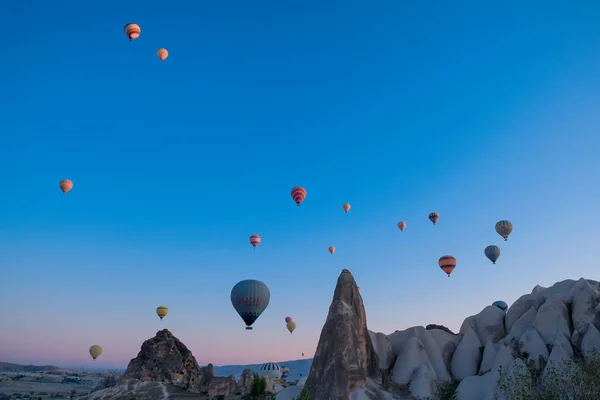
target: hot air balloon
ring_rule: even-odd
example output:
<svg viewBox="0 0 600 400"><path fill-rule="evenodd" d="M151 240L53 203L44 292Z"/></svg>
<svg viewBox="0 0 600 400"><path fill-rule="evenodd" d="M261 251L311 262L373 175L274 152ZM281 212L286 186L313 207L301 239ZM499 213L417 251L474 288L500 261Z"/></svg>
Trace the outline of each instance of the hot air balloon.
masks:
<svg viewBox="0 0 600 400"><path fill-rule="evenodd" d="M294 187L291 191L291 196L298 206L302 203L305 198L307 193L305 189L301 187Z"/></svg>
<svg viewBox="0 0 600 400"><path fill-rule="evenodd" d="M360 292L360 287L357 287L358 292Z"/></svg>
<svg viewBox="0 0 600 400"><path fill-rule="evenodd" d="M102 354L103 350L101 346L97 345L92 345L89 349L89 353L94 360L96 359Z"/></svg>
<svg viewBox="0 0 600 400"><path fill-rule="evenodd" d="M273 380L277 380L281 378L282 374L280 365L276 363L270 362L263 364L260 370L260 375L264 377L267 377Z"/></svg>
<svg viewBox="0 0 600 400"><path fill-rule="evenodd" d="M291 335L296 328L296 322L292 321L290 321L286 323L286 326Z"/></svg>
<svg viewBox="0 0 600 400"><path fill-rule="evenodd" d="M406 228L406 223L403 221L402 221L397 224L398 228L402 231Z"/></svg>
<svg viewBox="0 0 600 400"><path fill-rule="evenodd" d="M156 314L160 317L161 321L168 313L168 307L164 306L160 306L156 308Z"/></svg>
<svg viewBox="0 0 600 400"><path fill-rule="evenodd" d="M429 214L429 220L435 225L436 223L439 219L439 214L437 212L433 212Z"/></svg>
<svg viewBox="0 0 600 400"><path fill-rule="evenodd" d="M329 246L328 249L328 251L331 252L329 253L333 255L336 250L337 249L333 246Z"/></svg>
<svg viewBox="0 0 600 400"><path fill-rule="evenodd" d="M508 308L508 306L506 302L502 301L495 301L492 305L497 307L504 311L506 311Z"/></svg>
<svg viewBox="0 0 600 400"><path fill-rule="evenodd" d="M286 317L285 320L286 323L290 322L291 320L292 322L292 318L290 317Z"/></svg>
<svg viewBox="0 0 600 400"><path fill-rule="evenodd" d="M501 252L499 247L495 245L490 245L485 248L484 252L487 258L491 260L494 265L499 257Z"/></svg>
<svg viewBox="0 0 600 400"><path fill-rule="evenodd" d="M159 48L161 49L157 50L157 55L160 60L160 61L164 61L168 56L168 51L164 48Z"/></svg>
<svg viewBox="0 0 600 400"><path fill-rule="evenodd" d="M290 372L290 369L287 367L282 365L281 368L282 378L284 379L288 377Z"/></svg>
<svg viewBox="0 0 600 400"><path fill-rule="evenodd" d="M456 266L456 260L453 256L447 255L440 257L438 261L439 266L448 276L449 277L453 270Z"/></svg>
<svg viewBox="0 0 600 400"><path fill-rule="evenodd" d="M304 356L304 353L302 353L302 356Z"/></svg>
<svg viewBox="0 0 600 400"><path fill-rule="evenodd" d="M245 323L247 330L252 330L252 325L267 307L270 300L270 290L263 282L256 280L243 280L238 283L232 288L231 295L231 301L233 306Z"/></svg>
<svg viewBox="0 0 600 400"><path fill-rule="evenodd" d="M351 208L350 204L346 203L342 205L343 210L347 213L350 209Z"/></svg>
<svg viewBox="0 0 600 400"><path fill-rule="evenodd" d="M130 41L137 39L140 35L141 31L140 26L134 23L129 23L125 25L124 30Z"/></svg>
<svg viewBox="0 0 600 400"><path fill-rule="evenodd" d="M513 229L512 223L510 221L506 220L501 220L496 223L495 228L496 232L500 235L507 241L508 236L509 236Z"/></svg>
<svg viewBox="0 0 600 400"><path fill-rule="evenodd" d="M260 244L261 238L259 235L253 234L255 235L251 235L249 239L251 245L252 245L255 249L257 245Z"/></svg>
<svg viewBox="0 0 600 400"><path fill-rule="evenodd" d="M64 179L59 181L59 187L62 191L64 195L65 194L70 191L73 187L73 184L71 180L67 179Z"/></svg>

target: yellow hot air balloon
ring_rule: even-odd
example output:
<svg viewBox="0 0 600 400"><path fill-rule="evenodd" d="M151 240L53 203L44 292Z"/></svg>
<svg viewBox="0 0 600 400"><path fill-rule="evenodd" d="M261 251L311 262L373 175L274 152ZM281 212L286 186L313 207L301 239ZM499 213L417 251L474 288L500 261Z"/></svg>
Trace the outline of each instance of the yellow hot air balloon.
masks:
<svg viewBox="0 0 600 400"><path fill-rule="evenodd" d="M294 321L288 321L286 325L287 328L291 335L293 332L296 328L296 322Z"/></svg>
<svg viewBox="0 0 600 400"><path fill-rule="evenodd" d="M102 354L103 350L101 346L97 345L92 345L89 349L89 353L94 360L100 356Z"/></svg>
<svg viewBox="0 0 600 400"><path fill-rule="evenodd" d="M160 317L161 321L168 313L168 307L164 306L160 306L156 308L156 314Z"/></svg>
<svg viewBox="0 0 600 400"><path fill-rule="evenodd" d="M168 56L168 51L164 48L160 48L156 53L160 60L161 61L165 60Z"/></svg>
<svg viewBox="0 0 600 400"><path fill-rule="evenodd" d="M328 251L331 252L329 253L333 255L336 250L337 249L333 246L329 246Z"/></svg>

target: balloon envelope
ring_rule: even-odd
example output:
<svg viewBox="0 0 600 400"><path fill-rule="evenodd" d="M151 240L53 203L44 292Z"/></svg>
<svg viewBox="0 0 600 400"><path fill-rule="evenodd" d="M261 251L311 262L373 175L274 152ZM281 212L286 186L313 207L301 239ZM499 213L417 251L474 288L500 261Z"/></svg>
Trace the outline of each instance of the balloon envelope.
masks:
<svg viewBox="0 0 600 400"><path fill-rule="evenodd" d="M293 332L296 328L296 322L292 321L288 321L286 325L287 328L290 333L294 333Z"/></svg>
<svg viewBox="0 0 600 400"><path fill-rule="evenodd" d="M133 23L129 23L125 25L124 30L125 33L131 41L138 38L139 37L141 32L141 28L137 24Z"/></svg>
<svg viewBox="0 0 600 400"><path fill-rule="evenodd" d="M439 267L448 275L449 278L453 270L456 266L456 259L452 256L450 255L446 255L439 258L438 263Z"/></svg>
<svg viewBox="0 0 600 400"><path fill-rule="evenodd" d="M286 323L290 322L291 320L292 322L292 318L290 317L286 317L285 320Z"/></svg>
<svg viewBox="0 0 600 400"><path fill-rule="evenodd" d="M92 357L94 360L102 354L103 350L101 346L97 345L92 345L89 349L89 353Z"/></svg>
<svg viewBox="0 0 600 400"><path fill-rule="evenodd" d="M496 232L500 235L507 241L508 236L510 235L513 229L513 226L511 222L507 220L501 220L496 223L495 228Z"/></svg>
<svg viewBox="0 0 600 400"><path fill-rule="evenodd" d="M252 329L251 325L255 322L268 306L270 299L270 291L266 284L257 280L245 280L239 282L232 288L231 295L231 302L233 306L245 323L248 330Z"/></svg>
<svg viewBox="0 0 600 400"><path fill-rule="evenodd" d="M342 207L345 212L347 213L350 209L351 208L350 204L346 203L342 205Z"/></svg>
<svg viewBox="0 0 600 400"><path fill-rule="evenodd" d="M168 313L168 307L164 306L160 306L156 308L156 314L160 317L161 321Z"/></svg>
<svg viewBox="0 0 600 400"><path fill-rule="evenodd" d="M329 254L334 254L334 253L336 249L334 246L329 246L328 251L331 253Z"/></svg>
<svg viewBox="0 0 600 400"><path fill-rule="evenodd" d="M406 228L406 223L403 221L402 221L397 224L398 228L402 231Z"/></svg>
<svg viewBox="0 0 600 400"><path fill-rule="evenodd" d="M495 264L500 255L500 249L498 246L494 245L490 245L485 248L484 252L487 258L494 264Z"/></svg>
<svg viewBox="0 0 600 400"><path fill-rule="evenodd" d="M302 187L297 186L299 187L294 187L291 191L291 195L294 201L299 207L305 198L307 193L305 189Z"/></svg>
<svg viewBox="0 0 600 400"><path fill-rule="evenodd" d="M495 301L492 305L497 307L504 311L506 311L508 308L508 306L506 302L502 301Z"/></svg>
<svg viewBox="0 0 600 400"><path fill-rule="evenodd" d="M59 186L64 195L65 194L70 191L73 187L73 184L71 180L67 179L64 179L59 182Z"/></svg>
<svg viewBox="0 0 600 400"><path fill-rule="evenodd" d="M433 212L429 214L429 220L435 225L436 223L439 219L439 214L437 212Z"/></svg>

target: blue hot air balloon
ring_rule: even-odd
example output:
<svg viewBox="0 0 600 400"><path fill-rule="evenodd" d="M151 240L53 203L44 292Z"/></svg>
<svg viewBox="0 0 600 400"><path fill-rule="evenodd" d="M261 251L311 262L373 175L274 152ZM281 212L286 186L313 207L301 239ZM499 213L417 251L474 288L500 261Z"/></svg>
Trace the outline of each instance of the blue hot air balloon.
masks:
<svg viewBox="0 0 600 400"><path fill-rule="evenodd" d="M501 252L499 247L495 245L490 245L485 248L484 252L487 258L494 264L495 264L500 255Z"/></svg>
<svg viewBox="0 0 600 400"><path fill-rule="evenodd" d="M270 291L266 284L257 280L245 280L238 283L232 288L231 295L231 301L233 306L245 323L247 330L251 330L253 324L267 307L270 300Z"/></svg>
<svg viewBox="0 0 600 400"><path fill-rule="evenodd" d="M492 305L497 307L501 309L503 311L507 311L508 307L507 303L503 301L495 301Z"/></svg>

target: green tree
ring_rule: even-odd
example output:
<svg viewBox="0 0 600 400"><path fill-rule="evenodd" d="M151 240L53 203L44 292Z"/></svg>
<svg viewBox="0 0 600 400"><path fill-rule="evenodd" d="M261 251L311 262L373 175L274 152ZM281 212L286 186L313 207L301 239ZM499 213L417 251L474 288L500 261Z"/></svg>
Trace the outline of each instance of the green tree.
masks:
<svg viewBox="0 0 600 400"><path fill-rule="evenodd" d="M562 400L566 399L587 400L600 400L600 353L594 350L589 356L566 360L555 366L552 362L546 366L543 372L535 367L533 361L525 365L517 365L509 372L501 369L498 384L498 392L507 400Z"/></svg>
<svg viewBox="0 0 600 400"><path fill-rule="evenodd" d="M310 394L308 388L304 387L300 393L296 400L310 400Z"/></svg>
<svg viewBox="0 0 600 400"><path fill-rule="evenodd" d="M269 400L274 398L273 395L267 392L267 382L265 378L260 376L259 374L255 373L253 379L250 389L249 393L243 397L244 399L255 400Z"/></svg>

